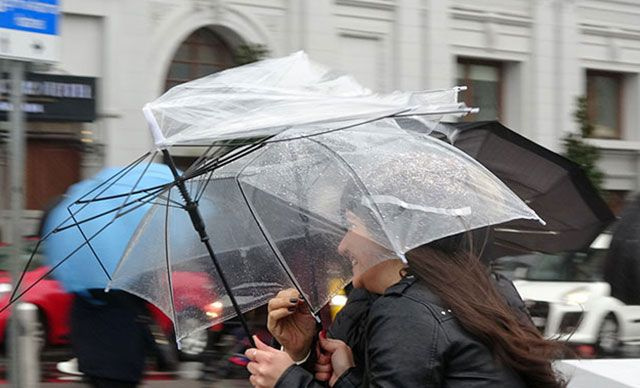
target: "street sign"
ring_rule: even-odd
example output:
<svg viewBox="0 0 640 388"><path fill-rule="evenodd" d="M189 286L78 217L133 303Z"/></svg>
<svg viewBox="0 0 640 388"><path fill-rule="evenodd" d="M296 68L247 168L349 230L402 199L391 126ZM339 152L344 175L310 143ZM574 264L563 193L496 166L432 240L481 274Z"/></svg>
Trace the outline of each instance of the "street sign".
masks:
<svg viewBox="0 0 640 388"><path fill-rule="evenodd" d="M59 28L58 24L59 14L59 0L0 0L0 58L4 58L34 62L54 62L58 60L59 54L58 42L59 38Z"/></svg>
<svg viewBox="0 0 640 388"><path fill-rule="evenodd" d="M84 77L37 73L26 73L22 89L24 97L22 108L26 121L60 121L91 122L96 119L96 79L91 77ZM11 82L8 78L9 74L0 74L0 121L6 121L13 107L10 101L11 87Z"/></svg>

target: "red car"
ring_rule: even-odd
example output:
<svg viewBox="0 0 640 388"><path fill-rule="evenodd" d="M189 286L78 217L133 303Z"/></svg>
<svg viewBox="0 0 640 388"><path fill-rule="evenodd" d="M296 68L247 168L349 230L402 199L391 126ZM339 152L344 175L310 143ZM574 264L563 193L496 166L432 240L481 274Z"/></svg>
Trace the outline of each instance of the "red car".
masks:
<svg viewBox="0 0 640 388"><path fill-rule="evenodd" d="M30 303L38 307L38 328L39 336L45 344L60 345L68 342L69 329L68 318L73 295L68 293L61 287L60 283L49 276L45 278L28 291L19 301L26 303ZM4 307L8 304L12 283L10 278L5 275L0 275L0 306ZM11 312L11 307L0 314L0 344L5 342L8 329L8 322ZM46 274L48 267L40 267L32 271L27 272L23 280L23 284L30 284Z"/></svg>
<svg viewBox="0 0 640 388"><path fill-rule="evenodd" d="M37 307L38 315L38 336L43 346L48 345L64 345L69 343L69 313L74 296L64 290L60 283L50 275L45 276L50 268L46 266L42 266L38 257L34 257L33 269L27 272L22 281L22 287L29 286L44 276L41 280L20 298L20 302L33 304ZM220 302L212 301L207 290L211 289L208 278L204 274L192 272L174 272L173 277L174 289L186 288L190 291L181 293L182 297L176 301L176 306L179 311L189 310L197 313L189 315L203 314L211 319L217 318L222 311L223 306ZM181 341L181 354L187 358L197 358L206 349L210 334L206 331L199 331ZM8 253L0 251L0 263L5 264L0 267L0 308L8 304L12 288L12 283L7 270ZM155 321L165 334L173 333L172 322L157 308L149 303L149 308ZM9 319L11 315L11 307L0 314L0 344L4 344L7 336ZM220 331L224 325L218 324L211 327L210 331Z"/></svg>

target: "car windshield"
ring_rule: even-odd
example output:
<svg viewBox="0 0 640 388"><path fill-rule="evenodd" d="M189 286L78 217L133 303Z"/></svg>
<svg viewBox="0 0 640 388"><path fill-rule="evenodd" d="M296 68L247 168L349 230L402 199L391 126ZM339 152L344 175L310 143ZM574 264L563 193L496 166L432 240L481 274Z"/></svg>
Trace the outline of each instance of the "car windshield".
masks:
<svg viewBox="0 0 640 388"><path fill-rule="evenodd" d="M602 280L602 268L607 249L591 249L586 252L572 252L556 255L541 254L535 264L529 267L526 276L526 280L547 281L597 281Z"/></svg>

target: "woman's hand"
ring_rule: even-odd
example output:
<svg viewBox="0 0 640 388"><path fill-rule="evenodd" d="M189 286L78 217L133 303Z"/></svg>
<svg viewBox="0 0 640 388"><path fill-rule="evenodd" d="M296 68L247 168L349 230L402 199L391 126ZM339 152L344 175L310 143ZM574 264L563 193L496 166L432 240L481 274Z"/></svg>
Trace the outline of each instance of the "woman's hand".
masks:
<svg viewBox="0 0 640 388"><path fill-rule="evenodd" d="M308 307L294 288L281 291L272 299L268 302L268 313L267 328L277 341L283 346L285 351L290 355L293 360L298 361L306 357L311 349L316 323L310 313Z"/></svg>
<svg viewBox="0 0 640 388"><path fill-rule="evenodd" d="M326 378L326 376L329 376L329 385L332 387L341 375L345 373L350 368L355 366L351 349L343 341L327 338L321 335L319 343L326 356L330 355L331 363L331 370L329 370L320 366L320 371L317 363L316 366L316 377Z"/></svg>
<svg viewBox="0 0 640 388"><path fill-rule="evenodd" d="M294 362L287 353L273 348L263 343L257 336L253 336L257 348L250 348L245 351L245 355L250 361L246 367L251 374L249 379L254 388L269 388L274 387L280 377Z"/></svg>
<svg viewBox="0 0 640 388"><path fill-rule="evenodd" d="M319 341L316 345L316 352L315 375L315 379L320 381L327 382L330 380L333 370L331 363L331 354L323 352L321 348ZM321 338L325 335L323 330L320 334Z"/></svg>

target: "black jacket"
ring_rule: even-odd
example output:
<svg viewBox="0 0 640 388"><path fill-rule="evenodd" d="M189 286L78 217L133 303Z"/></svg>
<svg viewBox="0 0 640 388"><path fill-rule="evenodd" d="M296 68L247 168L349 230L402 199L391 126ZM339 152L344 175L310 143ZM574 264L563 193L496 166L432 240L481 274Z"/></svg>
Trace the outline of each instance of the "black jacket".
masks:
<svg viewBox="0 0 640 388"><path fill-rule="evenodd" d="M336 384L336 388L367 387L497 387L526 387L517 374L496 364L489 349L462 329L454 317L430 290L410 277L389 288L383 296L374 301L370 298L366 304L362 296L356 297L354 306L362 308L371 304L370 310L358 313L346 308L343 320L336 320L345 328L347 317L355 317L351 335L346 341L352 348L365 346L366 361L364 369L361 362L342 376ZM311 374L299 366L291 366L281 377L276 387L324 387L314 380ZM527 315L523 304L516 291L507 284L500 284L502 279L496 278L498 289L515 311ZM365 316L368 323L364 329L359 325ZM354 356L358 353L354 348Z"/></svg>
<svg viewBox="0 0 640 388"><path fill-rule="evenodd" d="M88 376L134 383L141 381L145 366L146 353L153 340L147 325L149 317L143 300L135 296L119 290L113 290L107 293L102 290L89 290L92 296L91 301L78 294L74 299L71 311L71 343L74 354L78 358L79 370Z"/></svg>
<svg viewBox="0 0 640 388"><path fill-rule="evenodd" d="M517 373L498 365L487 347L464 331L452 314L426 286L418 282L413 278L407 278L387 289L383 296L374 302L369 313L367 329L367 374L370 387L439 387L444 386L452 388L504 387L515 388L526 386ZM357 379L349 380L353 377L348 372L335 385L339 388L359 386Z"/></svg>

